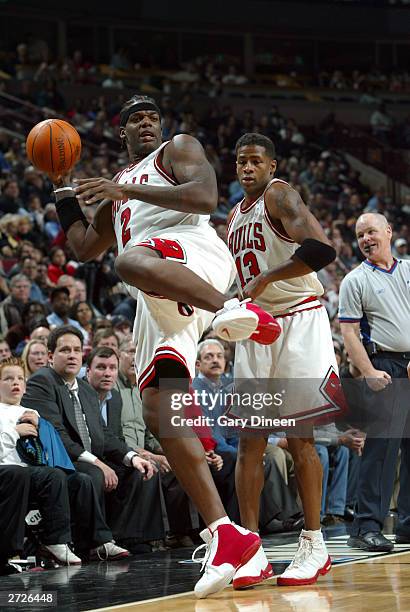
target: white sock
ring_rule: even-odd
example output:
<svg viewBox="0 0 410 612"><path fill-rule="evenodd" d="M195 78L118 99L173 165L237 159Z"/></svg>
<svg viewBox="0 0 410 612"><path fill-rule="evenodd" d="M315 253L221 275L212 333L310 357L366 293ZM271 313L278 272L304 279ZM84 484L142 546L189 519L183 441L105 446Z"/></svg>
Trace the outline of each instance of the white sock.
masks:
<svg viewBox="0 0 410 612"><path fill-rule="evenodd" d="M312 539L322 538L322 534L321 529L317 530L306 530L302 529L301 535L304 536L308 537Z"/></svg>
<svg viewBox="0 0 410 612"><path fill-rule="evenodd" d="M219 525L227 524L231 524L231 521L227 515L224 516L208 525L208 528L211 532L212 533L216 530Z"/></svg>

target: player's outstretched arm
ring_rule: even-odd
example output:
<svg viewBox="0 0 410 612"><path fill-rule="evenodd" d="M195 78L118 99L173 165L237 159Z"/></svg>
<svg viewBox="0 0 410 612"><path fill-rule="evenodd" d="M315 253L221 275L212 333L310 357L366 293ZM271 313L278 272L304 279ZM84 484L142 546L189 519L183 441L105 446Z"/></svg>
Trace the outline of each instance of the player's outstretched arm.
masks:
<svg viewBox="0 0 410 612"><path fill-rule="evenodd" d="M159 187L146 184L119 184L104 178L78 179L75 190L78 197L87 204L93 204L106 198L112 200L138 199L164 208L182 212L202 214L210 214L216 209L218 198L217 186L215 172L205 156L203 148L196 139L188 135L178 135L165 147L163 159L163 163L170 168L179 184Z"/></svg>
<svg viewBox="0 0 410 612"><path fill-rule="evenodd" d="M115 235L112 223L111 201L105 201L100 204L95 214L92 225L88 223L80 207L74 191L70 186L69 177L62 177L59 179L54 179L55 183L55 192L57 213L61 224L71 247L79 261L88 261L94 259L115 244Z"/></svg>
<svg viewBox="0 0 410 612"><path fill-rule="evenodd" d="M321 269L329 264L335 259L336 253L325 234L320 224L303 202L298 192L288 185L281 183L273 183L265 195L265 203L271 219L280 221L289 237L301 246L296 251L291 258L272 269L262 273L245 287L244 292L247 296L255 298L263 292L269 283L302 276Z"/></svg>

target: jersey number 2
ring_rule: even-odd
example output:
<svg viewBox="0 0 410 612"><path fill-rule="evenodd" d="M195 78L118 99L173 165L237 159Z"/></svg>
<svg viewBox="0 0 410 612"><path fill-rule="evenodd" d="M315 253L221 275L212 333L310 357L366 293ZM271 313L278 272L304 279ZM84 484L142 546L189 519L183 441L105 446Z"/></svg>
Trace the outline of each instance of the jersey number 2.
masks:
<svg viewBox="0 0 410 612"><path fill-rule="evenodd" d="M235 261L237 271L242 288L252 280L260 274L260 270L256 256L252 251L248 251L241 257L237 257ZM247 277L244 279L244 272L245 268L248 273Z"/></svg>
<svg viewBox="0 0 410 612"><path fill-rule="evenodd" d="M122 210L120 219L122 228L122 244L124 248L126 244L127 244L131 237L131 232L128 226L130 221L131 215L131 209L128 207L123 210Z"/></svg>
<svg viewBox="0 0 410 612"><path fill-rule="evenodd" d="M122 228L122 244L124 248L131 237L131 232L128 226L130 221L131 215L131 209L127 206L121 213L120 219ZM143 174L140 178L140 184L147 183L149 178L147 174ZM132 181L134 183L137 181L135 176Z"/></svg>

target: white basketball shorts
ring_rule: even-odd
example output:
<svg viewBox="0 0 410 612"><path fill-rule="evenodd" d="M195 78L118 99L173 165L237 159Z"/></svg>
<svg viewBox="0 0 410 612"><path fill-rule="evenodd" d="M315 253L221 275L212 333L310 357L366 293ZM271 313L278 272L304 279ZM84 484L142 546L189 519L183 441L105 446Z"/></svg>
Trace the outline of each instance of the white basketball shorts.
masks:
<svg viewBox="0 0 410 612"><path fill-rule="evenodd" d="M160 360L167 359L180 363L185 369L188 377L194 378L198 342L204 332L210 325L214 317L213 313L169 300L154 293L149 295L132 287L128 287L131 295L137 299L137 307L133 333L136 350L135 366L137 374L138 385L141 392L155 377L155 363ZM180 263L190 269L220 292L226 293L235 279L235 265L227 247L211 227L178 226L169 230L163 231L135 246L143 246L161 252L161 257Z"/></svg>
<svg viewBox="0 0 410 612"><path fill-rule="evenodd" d="M256 415L250 423L257 427L258 415L293 418L298 422L309 421L330 421L346 409L338 375L338 370L328 317L325 309L316 298L311 299L289 309L286 313L276 316L282 328L281 336L271 345L265 346L247 340L236 344L234 374L236 390L243 392L248 388L266 392L269 400L275 395L274 405L261 407L263 400L254 408L251 400L245 408L243 399L232 406L230 413L236 416ZM262 421L260 429L267 429Z"/></svg>

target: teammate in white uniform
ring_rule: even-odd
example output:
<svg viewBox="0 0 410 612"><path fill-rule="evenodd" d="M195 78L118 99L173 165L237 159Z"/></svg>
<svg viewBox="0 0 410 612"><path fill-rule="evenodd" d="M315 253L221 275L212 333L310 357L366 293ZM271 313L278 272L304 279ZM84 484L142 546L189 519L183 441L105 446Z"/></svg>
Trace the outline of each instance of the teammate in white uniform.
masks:
<svg viewBox="0 0 410 612"><path fill-rule="evenodd" d="M288 183L273 178L276 167L274 144L267 138L258 134L245 134L237 143L237 175L245 193L244 200L237 205L228 227L228 244L235 261L239 279L244 293L275 316L283 329L278 341L269 346L253 346L247 340L237 344L235 359L235 379L266 379L268 384L275 384L275 379L288 379L287 392L278 416L292 417L305 423L323 415L340 413L341 407L335 397L340 388L328 316L317 298L324 292L315 272L331 262L336 255L318 222L303 203L299 195ZM320 529L321 467L310 432L302 435L288 431L288 447L294 459L296 476L304 511L305 527L301 534L298 552L293 562L278 579L278 585L311 584L330 569L331 564ZM257 532L260 494L263 484L263 455L267 441L262 432L260 437L241 436L237 464L237 490L243 527ZM263 581L271 575L269 564L262 548L256 556L236 573L234 580L241 587ZM235 407L232 412L241 415L241 407Z"/></svg>
<svg viewBox="0 0 410 612"><path fill-rule="evenodd" d="M68 179L55 179L58 217L79 260L90 260L116 243L118 250L115 269L138 300L134 337L137 344L136 367L147 426L160 441L168 460L180 482L194 502L208 527L202 534L209 551L204 573L195 590L198 597L204 597L223 588L231 579L236 569L248 561L260 547L258 535L232 525L223 507L207 465L202 445L187 426L170 431L172 395L177 391L188 391L188 383L194 372L198 340L218 309L231 320L223 325L237 338L255 337L259 342L273 342L280 330L273 317L255 305L240 305L238 300L227 300L226 293L234 277L233 261L226 246L208 224L208 215L217 205L217 191L215 174L197 140L187 135L179 135L162 144L160 112L154 100L141 96L135 96L124 105L120 115L120 136L128 151L131 163L111 181L101 178L79 180L75 190L69 187ZM87 225L75 195L88 205L103 200L96 213L93 225ZM161 378L176 379L172 389L158 388ZM266 322L260 323L261 315Z"/></svg>

